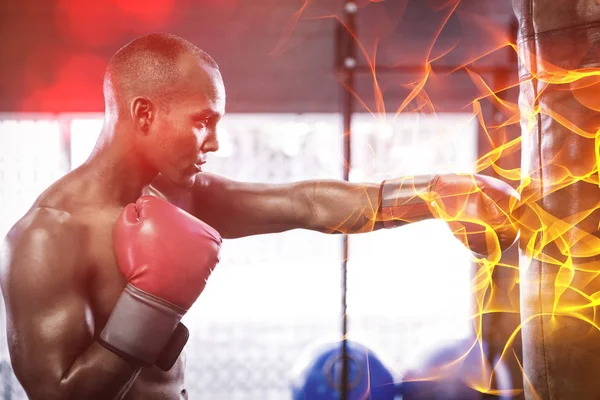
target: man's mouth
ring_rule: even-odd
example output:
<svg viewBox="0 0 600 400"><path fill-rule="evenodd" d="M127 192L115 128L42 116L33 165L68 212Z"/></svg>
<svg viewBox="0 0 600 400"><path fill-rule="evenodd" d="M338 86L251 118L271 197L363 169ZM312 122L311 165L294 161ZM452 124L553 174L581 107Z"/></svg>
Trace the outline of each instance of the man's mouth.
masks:
<svg viewBox="0 0 600 400"><path fill-rule="evenodd" d="M193 164L193 169L197 172L201 172L202 170L202 165L206 163L206 161L205 160L201 160L196 162Z"/></svg>

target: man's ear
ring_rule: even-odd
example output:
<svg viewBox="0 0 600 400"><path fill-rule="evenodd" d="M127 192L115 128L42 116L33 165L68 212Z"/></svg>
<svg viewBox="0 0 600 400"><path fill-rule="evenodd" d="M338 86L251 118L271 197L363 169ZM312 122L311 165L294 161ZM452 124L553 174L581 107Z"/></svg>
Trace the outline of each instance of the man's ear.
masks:
<svg viewBox="0 0 600 400"><path fill-rule="evenodd" d="M150 125L153 121L156 113L155 108L152 102L148 99L144 97L137 97L132 100L131 105L131 115L134 122L143 132L147 133Z"/></svg>

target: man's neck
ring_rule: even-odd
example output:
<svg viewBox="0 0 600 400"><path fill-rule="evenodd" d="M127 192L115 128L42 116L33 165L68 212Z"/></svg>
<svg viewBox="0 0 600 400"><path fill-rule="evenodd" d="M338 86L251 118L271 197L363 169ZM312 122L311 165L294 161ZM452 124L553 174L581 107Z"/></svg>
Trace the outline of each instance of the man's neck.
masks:
<svg viewBox="0 0 600 400"><path fill-rule="evenodd" d="M83 166L100 187L101 196L106 196L107 200L116 202L123 205L136 201L143 193L147 185L149 185L158 173L152 170L145 162L133 144L125 139L126 135L119 135L114 132L107 132L103 131L94 150Z"/></svg>

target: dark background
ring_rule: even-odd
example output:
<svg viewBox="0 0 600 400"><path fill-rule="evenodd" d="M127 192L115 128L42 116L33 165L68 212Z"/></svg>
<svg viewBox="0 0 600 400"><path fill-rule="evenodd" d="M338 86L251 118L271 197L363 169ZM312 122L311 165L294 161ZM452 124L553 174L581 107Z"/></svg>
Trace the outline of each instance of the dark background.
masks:
<svg viewBox="0 0 600 400"><path fill-rule="evenodd" d="M117 50L135 37L152 32L170 32L182 36L210 53L220 65L226 83L229 112L340 112L340 84L336 72L336 31L345 17L341 0L152 0L147 1L107 0L3 0L0 4L0 112L28 111L37 112L102 111L101 80L107 60ZM426 60L433 60L434 74L429 78L425 88L437 111L471 111L470 102L481 93L464 68L453 72L440 68L453 67L488 68L482 75L494 89L505 86L507 80L489 71L489 67L516 70L516 57L512 48L506 46L512 39L514 17L509 0L463 0L456 6L453 0L388 0L373 2L361 0L358 5L356 34L372 61L377 39L377 75L387 111L395 112L418 81L424 77ZM357 94L374 111L374 77L366 71L356 77ZM366 58L359 49L359 65L367 66ZM508 81L515 84L517 75L513 73Z"/></svg>

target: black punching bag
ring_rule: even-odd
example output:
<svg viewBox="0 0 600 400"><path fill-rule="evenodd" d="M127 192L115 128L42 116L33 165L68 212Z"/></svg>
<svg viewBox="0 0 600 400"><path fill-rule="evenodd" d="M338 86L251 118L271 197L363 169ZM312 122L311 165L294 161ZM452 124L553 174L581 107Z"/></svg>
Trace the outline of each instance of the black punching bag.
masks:
<svg viewBox="0 0 600 400"><path fill-rule="evenodd" d="M520 246L521 316L526 399L571 400L600 399L600 317L597 306L600 302L600 244L599 235L600 213L597 209L600 202L596 150L597 132L600 127L600 81L595 74L600 72L600 3L596 0L513 0L513 7L519 22L518 38L522 143L522 199L516 214L523 226Z"/></svg>

